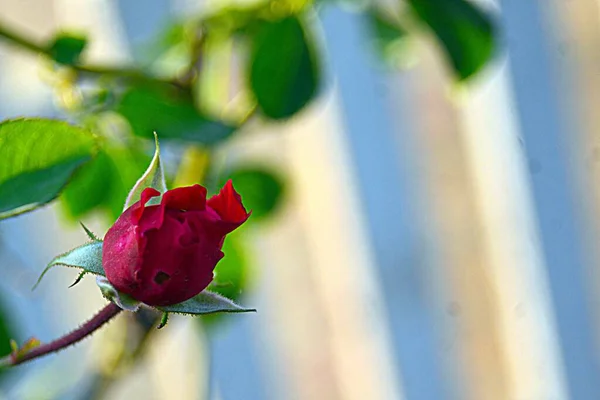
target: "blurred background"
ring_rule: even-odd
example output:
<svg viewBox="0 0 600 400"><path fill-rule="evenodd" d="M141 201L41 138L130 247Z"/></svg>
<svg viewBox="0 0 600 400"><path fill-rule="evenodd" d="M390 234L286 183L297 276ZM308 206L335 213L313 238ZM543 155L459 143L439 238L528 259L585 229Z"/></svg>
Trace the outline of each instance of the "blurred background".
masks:
<svg viewBox="0 0 600 400"><path fill-rule="evenodd" d="M174 316L160 332L141 316L123 315L89 340L63 352L1 373L0 394L5 399L199 399L222 400L302 399L392 400L475 399L546 400L600 398L599 275L600 115L595 108L600 102L600 4L595 0L562 1L458 0L315 1L153 0L3 0L0 4L0 119L28 116L56 117L84 125L102 141L95 159L81 168L58 200L46 208L0 222L0 346L8 354L8 338L52 340L85 320L105 304L92 277L67 290L79 272L65 268L53 270L34 293L30 288L51 258L87 240L77 221L82 221L101 236L119 214L128 189L145 169L153 152L152 131L158 131L171 187L201 182L213 193L229 177L253 211L252 222L227 239L214 288L258 313L192 318Z"/></svg>

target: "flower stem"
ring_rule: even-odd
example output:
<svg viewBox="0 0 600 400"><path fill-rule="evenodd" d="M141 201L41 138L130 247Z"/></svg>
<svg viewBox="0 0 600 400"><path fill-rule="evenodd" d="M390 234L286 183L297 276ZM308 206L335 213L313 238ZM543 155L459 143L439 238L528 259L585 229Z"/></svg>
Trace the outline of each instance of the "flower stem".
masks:
<svg viewBox="0 0 600 400"><path fill-rule="evenodd" d="M12 354L0 359L0 365L5 366L12 366L20 364L51 353L57 352L80 341L90 335L123 310L115 304L111 302L88 321L75 330L49 343L38 346L29 351L24 354Z"/></svg>

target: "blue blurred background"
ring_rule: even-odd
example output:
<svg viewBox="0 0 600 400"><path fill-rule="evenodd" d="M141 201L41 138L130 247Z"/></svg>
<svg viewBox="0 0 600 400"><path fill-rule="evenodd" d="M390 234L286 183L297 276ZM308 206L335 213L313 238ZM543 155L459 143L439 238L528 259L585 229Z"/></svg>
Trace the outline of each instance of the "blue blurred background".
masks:
<svg viewBox="0 0 600 400"><path fill-rule="evenodd" d="M313 33L322 58L324 82L317 98L293 118L279 123L253 122L218 151L225 163L265 164L285 177L285 192L276 213L267 221L242 230L250 270L240 302L259 311L202 324L190 318L174 317L166 328L153 334L147 350L133 366L114 363L127 346L122 335L132 327L120 318L88 341L62 353L7 372L0 383L3 399L186 399L237 400L290 399L407 400L452 399L547 400L600 398L599 337L599 205L600 117L595 108L600 102L600 5L596 0L562 1L475 1L497 24L497 51L485 68L467 82L458 84L431 31L412 26L418 33L403 41L396 69L382 64L360 4L325 4L312 14ZM33 335L47 342L80 323L104 304L91 278L67 290L77 271L56 269L35 293L29 289L49 260L86 239L78 226L66 218L59 204L0 223L0 303L14 336L21 341ZM143 2L99 0L2 0L0 19L35 38L47 37L59 27L83 31L90 37L87 60L118 64L144 58L144 45L158 35L169 21L237 1L148 0ZM38 57L0 41L0 117L63 115ZM93 213L83 218L98 234L108 228L107 219ZM111 377L101 395L93 394L97 376ZM210 79L220 80L218 68Z"/></svg>

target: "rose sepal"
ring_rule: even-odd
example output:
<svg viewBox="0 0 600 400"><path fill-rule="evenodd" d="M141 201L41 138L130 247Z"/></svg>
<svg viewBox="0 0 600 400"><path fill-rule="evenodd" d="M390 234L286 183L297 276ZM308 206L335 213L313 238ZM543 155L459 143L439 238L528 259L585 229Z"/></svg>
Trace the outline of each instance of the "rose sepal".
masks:
<svg viewBox="0 0 600 400"><path fill-rule="evenodd" d="M134 299L130 296L119 291L110 283L106 277L102 276L97 276L96 279L97 286L99 287L102 294L106 299L114 303L122 309L127 311L136 312L139 308L142 303Z"/></svg>
<svg viewBox="0 0 600 400"><path fill-rule="evenodd" d="M157 134L154 131L155 143L155 152L148 168L131 189L126 199L123 210L126 210L139 200L140 196L144 189L149 188L155 189L162 194L168 190L166 184L163 166L160 156L160 148ZM161 197L159 196L149 200L148 205L160 204Z"/></svg>
<svg viewBox="0 0 600 400"><path fill-rule="evenodd" d="M203 315L221 312L230 313L256 312L256 309L245 308L237 304L231 300L217 293L205 290L192 298L180 303L167 306L155 307L159 310L165 312L192 315Z"/></svg>
<svg viewBox="0 0 600 400"><path fill-rule="evenodd" d="M42 279L49 270L58 265L82 269L81 273L76 280L71 286L76 285L87 272L95 275L106 276L102 264L102 248L103 242L97 238L84 226L85 231L92 240L84 245L75 248L54 258L46 267L42 272L32 289L34 289L38 286Z"/></svg>

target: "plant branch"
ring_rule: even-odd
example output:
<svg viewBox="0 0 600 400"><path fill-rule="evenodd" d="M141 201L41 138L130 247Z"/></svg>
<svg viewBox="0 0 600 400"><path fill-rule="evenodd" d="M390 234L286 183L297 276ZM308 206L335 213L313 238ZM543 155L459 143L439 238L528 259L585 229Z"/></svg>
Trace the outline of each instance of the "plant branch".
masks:
<svg viewBox="0 0 600 400"><path fill-rule="evenodd" d="M49 50L44 47L39 45L32 40L27 38L8 29L0 23L0 36L12 42L22 48L35 52L39 53L43 53L49 55Z"/></svg>
<svg viewBox="0 0 600 400"><path fill-rule="evenodd" d="M181 88L181 83L174 81L161 79L147 74L140 70L135 68L117 67L94 65L86 65L74 64L69 67L83 74L100 75L123 78L141 81L170 84ZM8 28L0 22L0 37L5 39L21 48L37 53L40 53L52 58L52 54L49 47L38 43L36 41L29 38Z"/></svg>
<svg viewBox="0 0 600 400"><path fill-rule="evenodd" d="M12 366L20 364L51 353L57 352L78 342L90 335L123 310L115 304L111 302L94 316L94 317L72 332L49 343L36 347L22 355L15 352L0 359L0 365L5 366Z"/></svg>

